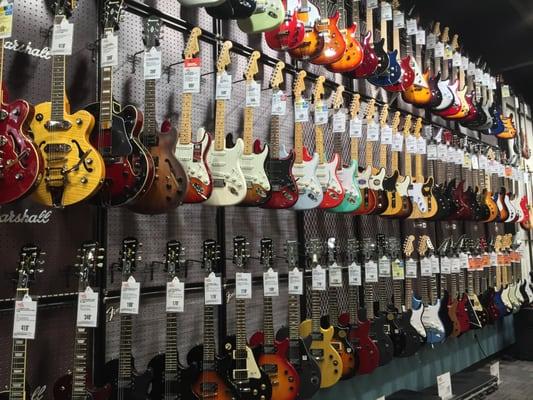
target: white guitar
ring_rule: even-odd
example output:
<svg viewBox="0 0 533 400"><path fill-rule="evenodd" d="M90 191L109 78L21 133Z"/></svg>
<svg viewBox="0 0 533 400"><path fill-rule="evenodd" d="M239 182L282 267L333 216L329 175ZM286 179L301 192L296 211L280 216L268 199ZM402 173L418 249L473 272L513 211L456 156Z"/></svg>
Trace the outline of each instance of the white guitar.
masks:
<svg viewBox="0 0 533 400"><path fill-rule="evenodd" d="M369 185L370 188L375 191L384 191L383 182L386 174L387 158L387 145L380 142L379 163L380 167L377 171L377 173L370 176ZM387 124L388 112L389 108L388 104L385 104L382 109L380 114L379 121L379 125L381 130L383 130ZM367 133L367 141L368 139L368 131Z"/></svg>
<svg viewBox="0 0 533 400"><path fill-rule="evenodd" d="M412 313L411 312L410 322L411 326L417 331L419 335L425 338L426 336L426 331L422 321L424 310L423 302L415 296L413 289L413 282L412 278L405 278L405 304L403 307L404 312L410 308ZM403 246L403 251L407 259L411 258L414 251L414 247L415 235L410 235L405 238Z"/></svg>
<svg viewBox="0 0 533 400"><path fill-rule="evenodd" d="M294 127L294 144L295 160L292 169L292 173L296 180L299 193L298 200L292 208L296 210L303 210L312 209L318 207L322 201L323 195L321 186L316 175L316 170L319 162L318 155L310 156L303 145L303 121L298 121L301 116L296 115L296 121ZM295 113L298 113L300 109L308 117L309 103L303 99L302 94L305 89L305 85L304 80L306 76L306 71L300 71L296 77L293 90L295 105ZM306 120L304 116L303 120Z"/></svg>
<svg viewBox="0 0 533 400"><path fill-rule="evenodd" d="M438 111L443 110L451 106L454 101L454 96L448 85L449 81L447 78L449 72L448 68L443 68L443 73L446 72L446 78L439 79L437 84L438 88L442 95L442 101L433 109ZM447 26L442 33L440 41L445 46L449 39L449 29ZM434 59L435 57L436 74L441 71L441 63L442 55L436 56L435 54ZM436 21L433 33L437 39L440 35L440 23Z"/></svg>
<svg viewBox="0 0 533 400"><path fill-rule="evenodd" d="M215 128L215 143L214 148L207 154L207 163L210 170L213 181L213 190L211 196L204 204L212 206L226 206L235 205L241 202L245 198L247 191L246 181L240 165L242 155L244 146L242 139L238 138L233 148L227 148L225 141L225 110L226 100L216 99L216 105ZM229 52L232 45L231 41L226 41L222 46L217 62L217 73L222 81L226 72L225 72L227 65L231 62Z"/></svg>

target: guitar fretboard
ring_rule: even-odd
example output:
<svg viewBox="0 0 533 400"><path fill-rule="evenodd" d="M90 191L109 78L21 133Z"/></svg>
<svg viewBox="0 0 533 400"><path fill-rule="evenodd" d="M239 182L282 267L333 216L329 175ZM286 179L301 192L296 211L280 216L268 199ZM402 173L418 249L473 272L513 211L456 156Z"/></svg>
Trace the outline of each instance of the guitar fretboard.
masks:
<svg viewBox="0 0 533 400"><path fill-rule="evenodd" d="M315 128L315 150L319 156L319 164L323 164L327 162L324 148L324 136L323 129L321 125L316 125Z"/></svg>
<svg viewBox="0 0 533 400"><path fill-rule="evenodd" d="M184 145L190 144L192 140L192 122L191 124L192 116L192 93L182 93L182 101L180 121L180 133L179 135L180 143Z"/></svg>
<svg viewBox="0 0 533 400"><path fill-rule="evenodd" d="M272 297L263 297L263 322L264 340L264 344L265 350L273 350L274 340L273 310L272 309Z"/></svg>
<svg viewBox="0 0 533 400"><path fill-rule="evenodd" d="M337 288L335 287L330 286L328 289L328 299L329 313L330 323L333 324L337 324L339 316L338 300L337 295Z"/></svg>
<svg viewBox="0 0 533 400"><path fill-rule="evenodd" d="M392 284L393 286L393 294L394 306L397 310L401 312L402 310L402 281L400 280L393 280Z"/></svg>
<svg viewBox="0 0 533 400"><path fill-rule="evenodd" d="M132 337L132 316L127 314L121 314L120 319L120 335L119 358L119 371L118 373L119 389L130 384L132 372L131 363Z"/></svg>
<svg viewBox="0 0 533 400"><path fill-rule="evenodd" d="M87 398L86 383L87 353L88 347L88 340L87 329L82 327L76 327L75 342L72 383L72 400L84 400Z"/></svg>
<svg viewBox="0 0 533 400"><path fill-rule="evenodd" d="M302 164L303 162L303 124L300 122L296 122L294 126L294 138L295 160L295 164Z"/></svg>
<svg viewBox="0 0 533 400"><path fill-rule="evenodd" d="M372 320L374 317L374 306L373 301L374 303L373 284L371 283L366 283L365 281L364 288L364 292L365 308L367 316L367 319Z"/></svg>
<svg viewBox="0 0 533 400"><path fill-rule="evenodd" d="M289 295L288 307L289 309L289 338L291 341L298 340L299 336L300 312L300 302L299 295Z"/></svg>
<svg viewBox="0 0 533 400"><path fill-rule="evenodd" d="M143 143L146 147L152 147L157 146L158 138L157 132L156 111L156 79L150 79L145 81L145 97L144 120L144 125L142 137Z"/></svg>
<svg viewBox="0 0 533 400"><path fill-rule="evenodd" d="M27 341L24 339L15 339L14 338L12 348L11 376L10 385L9 400L24 400L25 398L26 363L26 355Z"/></svg>
<svg viewBox="0 0 533 400"><path fill-rule="evenodd" d="M254 107L245 107L244 114L244 119L243 136L244 146L243 155L249 155L253 154L253 127Z"/></svg>
<svg viewBox="0 0 533 400"><path fill-rule="evenodd" d="M349 295L348 304L350 319L351 324L357 324L358 320L358 308L359 290L358 286L349 286L348 295Z"/></svg>
<svg viewBox="0 0 533 400"><path fill-rule="evenodd" d="M166 333L165 356L165 371L166 381L174 380L177 376L178 368L178 354L177 337L178 333L177 324L177 313L167 313L166 318ZM165 398L168 399L176 398L177 393L173 385L165 384Z"/></svg>
<svg viewBox="0 0 533 400"><path fill-rule="evenodd" d="M275 159L279 159L280 149L280 115L273 115L271 118L271 127L270 144L270 148L271 158Z"/></svg>
<svg viewBox="0 0 533 400"><path fill-rule="evenodd" d="M53 121L64 121L64 107L65 85L65 56L61 55L54 55L52 58L52 71L51 94L51 116Z"/></svg>
<svg viewBox="0 0 533 400"><path fill-rule="evenodd" d="M215 151L223 151L225 148L225 100L216 100L215 131Z"/></svg>
<svg viewBox="0 0 533 400"><path fill-rule="evenodd" d="M321 305L320 292L316 290L312 290L312 308L311 312L312 324L312 332L315 333L319 333L320 331Z"/></svg>
<svg viewBox="0 0 533 400"><path fill-rule="evenodd" d="M235 366L234 375L237 380L244 380L248 379L247 363L246 334L246 304L244 299L236 299L236 337L235 362Z"/></svg>
<svg viewBox="0 0 533 400"><path fill-rule="evenodd" d="M204 370L211 370L215 367L214 363L215 357L215 337L214 314L214 306L210 305L204 305L204 332L203 355L203 366Z"/></svg>
<svg viewBox="0 0 533 400"><path fill-rule="evenodd" d="M405 278L405 300L404 302L407 310L411 309L412 300L413 294L413 278Z"/></svg>

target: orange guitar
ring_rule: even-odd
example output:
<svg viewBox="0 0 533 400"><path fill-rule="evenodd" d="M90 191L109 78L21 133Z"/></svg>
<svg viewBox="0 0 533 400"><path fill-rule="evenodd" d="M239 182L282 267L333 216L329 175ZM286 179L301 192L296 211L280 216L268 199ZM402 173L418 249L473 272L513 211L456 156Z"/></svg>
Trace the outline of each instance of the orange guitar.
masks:
<svg viewBox="0 0 533 400"><path fill-rule="evenodd" d="M320 12L321 18L315 22L316 29L323 38L324 44L322 49L319 55L311 60L311 63L321 65L331 64L341 59L346 49L346 44L342 34L337 25L339 18L339 13L337 10L332 17L328 17L328 0L320 0L319 10Z"/></svg>
<svg viewBox="0 0 533 400"><path fill-rule="evenodd" d="M315 27L315 20L320 17L316 8L313 4L308 3L308 0L301 0L300 5L295 12L298 20L304 23L305 27L305 33L302 42L298 47L289 50L290 57L301 60L313 59L319 55L324 45L324 40Z"/></svg>

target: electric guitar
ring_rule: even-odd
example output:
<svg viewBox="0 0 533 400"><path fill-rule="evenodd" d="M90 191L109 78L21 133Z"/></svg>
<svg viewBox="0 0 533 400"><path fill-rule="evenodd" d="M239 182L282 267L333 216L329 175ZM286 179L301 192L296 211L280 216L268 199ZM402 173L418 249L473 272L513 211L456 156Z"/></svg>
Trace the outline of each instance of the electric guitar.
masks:
<svg viewBox="0 0 533 400"><path fill-rule="evenodd" d="M469 304L465 288L465 277L461 267L461 254L465 239L465 235L462 235L454 244L452 263L452 286L454 283L454 276L456 280L455 283L458 291L458 295L456 300L457 304L455 311L460 325L460 333L462 334L470 330L472 322L474 319L472 313L468 306Z"/></svg>
<svg viewBox="0 0 533 400"><path fill-rule="evenodd" d="M257 7L257 0L226 0L219 4L210 5L209 7L206 7L206 11L211 17L223 20L238 19L242 19L250 17L255 11Z"/></svg>
<svg viewBox="0 0 533 400"><path fill-rule="evenodd" d="M208 153L207 164L210 169L213 182L213 190L211 196L203 203L210 206L228 206L237 204L244 200L247 194L247 185L245 177L241 168L241 157L243 152L244 146L242 139L238 138L235 144L232 148L227 148L225 138L225 112L227 100L217 99L216 104L214 148ZM217 75L221 81L228 78L226 70L231 61L229 52L232 46L231 41L225 41L221 47L216 65L217 71Z"/></svg>
<svg viewBox="0 0 533 400"><path fill-rule="evenodd" d="M448 316L451 325L445 326L446 336L458 337L461 333L461 326L457 314L457 278L455 274L451 272L452 268L452 259L454 255L453 244L451 237L441 241L438 252L440 258L441 276L441 290L444 291L444 295L440 302L444 303L445 296L448 294L448 301L445 303L446 309L439 310L439 314L441 321L444 321L443 315L444 311Z"/></svg>
<svg viewBox="0 0 533 400"><path fill-rule="evenodd" d="M295 160L292 169L292 173L296 180L298 191L298 201L294 204L293 209L298 210L305 210L315 208L321 204L324 197L321 185L316 175L316 172L319 160L318 155L314 154L312 159L304 145L303 140L303 122L308 120L309 103L301 96L305 89L305 82L306 72L302 70L298 72L293 89L293 93L295 108L294 137L294 144ZM299 107L302 111L302 118L298 120L297 110Z"/></svg>
<svg viewBox="0 0 533 400"><path fill-rule="evenodd" d="M424 54L424 62L426 70L424 74L424 78L427 82L431 93L431 100L425 105L431 109L437 107L442 103L444 96L441 90L440 81L441 73L441 63L435 58L435 48L431 51L426 46ZM433 25L433 30L432 34L436 42L440 35L440 23L436 21ZM416 56L418 57L422 49L416 46L417 51Z"/></svg>
<svg viewBox="0 0 533 400"><path fill-rule="evenodd" d="M89 329L82 326L76 326L75 331L73 364L71 371L57 380L54 385L53 390L55 400L67 400L85 398L88 396L96 400L107 400L111 394L111 385L108 384L100 388L91 387L87 382L91 382L89 364L87 359L90 351L88 346L89 336ZM78 288L79 296L84 296L86 291L90 285L90 281L97 269L103 267L104 249L99 247L98 242L85 242L78 250L78 261L75 265L78 269Z"/></svg>
<svg viewBox="0 0 533 400"><path fill-rule="evenodd" d="M143 131L141 136L143 145L147 148L153 159L155 167L155 178L150 187L132 203L128 205L131 210L144 214L161 214L174 209L181 204L185 196L188 185L187 175L182 166L174 154L177 138L177 131L166 121L161 125L161 129L157 128L156 111L156 79L145 79L145 85L144 114L145 118ZM143 20L143 39L147 52L151 52L159 47L160 42L161 20L153 15Z"/></svg>
<svg viewBox="0 0 533 400"><path fill-rule="evenodd" d="M264 291L263 302L263 331L257 332L249 339L250 346L259 348L255 352L258 365L266 372L270 380L272 387L272 400L292 400L296 399L300 390L300 378L296 370L288 359L289 341L288 337L281 341L274 341L274 334L273 315L272 306L273 300L271 295L267 295L266 291ZM272 266L273 262L273 258L272 239L265 238L261 240L261 263L264 267L265 274L273 272Z"/></svg>
<svg viewBox="0 0 533 400"><path fill-rule="evenodd" d="M180 129L177 143L174 151L174 155L182 165L188 177L188 185L184 199L184 203L197 203L202 202L208 199L212 192L213 184L209 169L206 162L208 153L211 151L211 137L200 128L201 139L197 141L193 140L192 131L193 93L187 88L183 86L180 120ZM200 60L198 57L200 51L198 39L202 33L201 29L197 27L192 29L185 47L184 54L185 63L186 67L199 65Z"/></svg>
<svg viewBox="0 0 533 400"><path fill-rule="evenodd" d="M149 391L152 383L153 375L150 369L142 373L137 372L134 365L134 359L132 355L132 315L124 313L120 315L120 335L119 358L107 362L104 367L104 381L112 384L112 392L110 400L150 400ZM122 282L126 282L132 276L136 268L136 263L138 259L138 254L139 243L137 239L129 237L123 240L120 256L120 268L122 276Z"/></svg>
<svg viewBox="0 0 533 400"><path fill-rule="evenodd" d="M94 117L86 111L79 111L70 115L70 107L65 90L65 73L66 55L52 55L52 85L51 102L41 103L35 107L35 114L30 126L35 142L43 157L44 165L44 175L42 180L36 188L33 194L33 200L45 205L60 208L80 202L92 196L100 189L105 177L105 165L101 156L89 141L89 135L95 123ZM54 25L58 26L70 16L74 4L67 0L56 0L54 4L55 13Z"/></svg>
<svg viewBox="0 0 533 400"><path fill-rule="evenodd" d="M244 110L244 125L243 134L244 150L241 156L240 165L246 181L247 191L245 198L240 204L250 206L259 205L267 201L270 195L271 186L265 171L265 161L268 155L268 145L265 144L262 149L258 138L254 144L253 135L253 127L254 107L247 105ZM254 51L250 57L249 61L244 73L246 85L252 85L256 84L254 77L258 72L258 66L257 61L261 55L258 51ZM254 152L254 147L259 151Z"/></svg>
<svg viewBox="0 0 533 400"><path fill-rule="evenodd" d="M266 32L279 27L285 19L285 8L283 2L280 0L257 0L255 9L252 15L247 18L238 19L237 22L238 27L244 32L248 34Z"/></svg>
<svg viewBox="0 0 533 400"><path fill-rule="evenodd" d="M271 49L279 51L293 49L299 46L303 43L306 31L306 27L304 23L298 19L297 13L287 8L287 0L283 0L283 6L285 10L285 14L283 22L276 28L264 33L264 37L267 44Z"/></svg>
<svg viewBox="0 0 533 400"><path fill-rule="evenodd" d="M466 271L467 277L467 283L468 297L473 310L476 315L477 319L475 322L479 322L479 324L473 327L485 327L489 322L489 316L487 311L483 306L477 294L481 295L478 284L479 280L476 275L479 269L482 268L481 262L482 258L476 241L469 239L470 253L468 263L469 261L469 267Z"/></svg>
<svg viewBox="0 0 533 400"><path fill-rule="evenodd" d="M328 4L327 0L319 0L319 8L320 18L314 22L316 29L323 38L323 45L319 54L310 60L311 63L318 65L328 65L340 60L344 55L346 48L346 44L343 36L338 26L339 14L338 9L333 16L329 16L328 9Z"/></svg>
<svg viewBox="0 0 533 400"><path fill-rule="evenodd" d="M440 103L432 108L432 112L445 110L454 105L455 100L453 88L450 88L449 71L448 65L444 59L444 52L449 41L449 27L445 27L441 33L440 28L440 23L436 22L434 26L433 33L438 40L434 52L434 60L436 72L438 73L442 71L441 79L438 79L437 86L442 96L442 99ZM441 54L437 54L437 46L443 49Z"/></svg>
<svg viewBox="0 0 533 400"><path fill-rule="evenodd" d="M237 398L244 400L270 399L272 395L272 385L268 375L258 366L251 348L246 344L246 299L237 297L235 299L235 318L236 334L225 339L223 348L225 353L223 363L227 379L233 387ZM237 273L245 271L247 267L247 262L249 257L246 238L238 236L233 239L234 252L233 257L235 268Z"/></svg>
<svg viewBox="0 0 533 400"><path fill-rule="evenodd" d="M327 329L321 328L321 307L320 292L326 289L324 284L320 290L316 288L312 290L312 302L311 319L306 320L301 323L299 329L300 335L303 339L311 335L312 341L310 347L310 351L312 356L319 365L321 372L321 388L331 387L341 379L343 368L343 362L341 357L333 345L334 327L330 325ZM322 245L318 239L310 239L307 244L307 253L309 261L309 265L313 268L315 275L322 273L325 280L325 272L320 265L320 259L322 256Z"/></svg>
<svg viewBox="0 0 533 400"><path fill-rule="evenodd" d="M447 184L446 179L452 179L448 176L448 164L444 165L448 160L448 148L444 138L450 136L451 141L451 132L440 128L434 136L430 138L430 144L427 146L428 176L434 176L436 181L433 187L432 192L437 202L438 210L436 214L428 219L437 221L447 219L451 214L454 207L452 196L447 194ZM433 147L434 151L430 151Z"/></svg>
<svg viewBox="0 0 533 400"><path fill-rule="evenodd" d="M196 7L213 6L218 5L224 2L224 0L179 0L180 4L186 7Z"/></svg>
<svg viewBox="0 0 533 400"><path fill-rule="evenodd" d="M378 130L381 134L379 152L379 167L372 167L372 174L369 180L369 186L376 194L376 208L373 213L376 214L382 214L388 207L388 194L384 187L384 182L387 166L387 146L384 133L390 128L387 124L388 112L389 107L386 103L382 109L379 118L379 126ZM367 140L369 140L369 132L367 129Z"/></svg>
<svg viewBox="0 0 533 400"><path fill-rule="evenodd" d="M261 207L268 208L283 209L292 207L298 199L298 191L296 182L292 172L295 156L294 151L287 152L285 146L280 144L280 133L281 115L276 114L271 116L271 131L270 140L271 150L265 164L265 171L270 182L271 188L270 198ZM272 74L270 85L273 91L274 96L284 96L283 92L280 90L280 86L283 82L283 71L285 64L280 61L276 65Z"/></svg>
<svg viewBox="0 0 533 400"><path fill-rule="evenodd" d="M358 0L354 0L352 8L352 15L353 23L357 29L358 27L361 36L360 40L360 44L363 54L361 63L352 72L351 70L349 75L355 78L365 78L373 75L379 66L380 60L374 49L373 36L373 27L372 15L368 21L369 15L367 11L366 33L362 30L360 22L360 6L361 2ZM380 49L387 58L386 55L381 47Z"/></svg>
<svg viewBox="0 0 533 400"><path fill-rule="evenodd" d="M294 10L293 12L297 19L303 23L305 28L305 32L301 44L294 48L288 50L288 52L291 57L299 60L308 60L317 57L321 52L324 46L324 38L320 35L314 22L321 17L315 5L307 0L296 1L295 4L291 4L291 0L288 0L287 7L288 10Z"/></svg>
<svg viewBox="0 0 533 400"><path fill-rule="evenodd" d="M191 383L191 368L186 368L180 364L178 349L178 314L175 312L166 311L166 334L165 353L159 354L152 358L148 364L148 369L153 372L153 377L150 395L150 400L159 400L171 398L188 399L192 399ZM184 262L184 251L180 242L172 240L166 244L165 266L165 270L168 274L168 283L172 283L186 275L183 270Z"/></svg>

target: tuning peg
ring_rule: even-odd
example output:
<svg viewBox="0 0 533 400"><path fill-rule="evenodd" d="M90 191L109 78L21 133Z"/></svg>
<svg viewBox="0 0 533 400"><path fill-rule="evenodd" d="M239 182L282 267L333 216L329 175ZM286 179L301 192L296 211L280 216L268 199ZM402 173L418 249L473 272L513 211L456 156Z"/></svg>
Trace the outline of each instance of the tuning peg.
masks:
<svg viewBox="0 0 533 400"><path fill-rule="evenodd" d="M136 258L137 261L142 261L142 256L138 255Z"/></svg>
<svg viewBox="0 0 533 400"><path fill-rule="evenodd" d="M44 271L44 269L42 268L39 268L35 269L35 272L39 273L43 273Z"/></svg>
<svg viewBox="0 0 533 400"><path fill-rule="evenodd" d="M38 264L41 265L42 265L46 262L43 260L38 260Z"/></svg>
<svg viewBox="0 0 533 400"><path fill-rule="evenodd" d="M96 257L98 261L99 260L103 260L104 259L104 255L100 255Z"/></svg>
<svg viewBox="0 0 533 400"><path fill-rule="evenodd" d="M41 256L45 256L48 254L46 252L42 251L40 251L39 254Z"/></svg>
<svg viewBox="0 0 533 400"><path fill-rule="evenodd" d="M141 242L139 242L138 245L139 248L143 247L143 243Z"/></svg>
<svg viewBox="0 0 533 400"><path fill-rule="evenodd" d="M98 263L95 265L99 268L101 268L105 265L102 263Z"/></svg>

